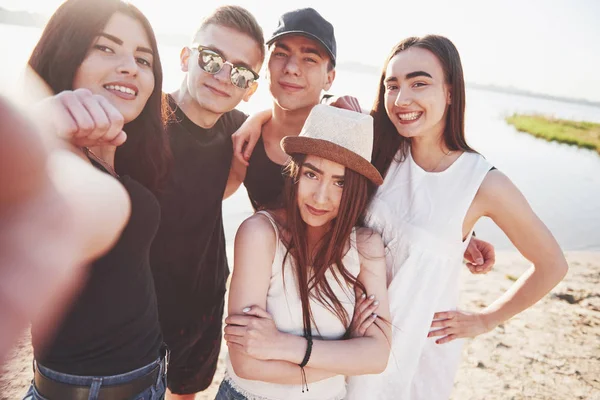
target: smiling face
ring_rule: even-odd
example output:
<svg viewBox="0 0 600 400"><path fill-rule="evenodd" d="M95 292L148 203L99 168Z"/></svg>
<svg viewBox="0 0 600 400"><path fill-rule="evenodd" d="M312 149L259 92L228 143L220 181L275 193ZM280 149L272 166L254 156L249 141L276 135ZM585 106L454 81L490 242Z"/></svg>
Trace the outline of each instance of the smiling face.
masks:
<svg viewBox="0 0 600 400"><path fill-rule="evenodd" d="M181 52L181 63L183 72L187 72L186 83L187 91L197 106L216 114L222 114L235 108L243 100L247 102L258 86L255 81L248 89L242 89L232 84L231 79L231 65L226 65L217 73L211 74L203 70L199 65L198 61L199 53L198 49L186 48ZM262 64L261 46L250 36L235 29L215 24L209 24L198 32L194 42L218 53L227 61L235 65L243 66L257 73L259 72Z"/></svg>
<svg viewBox="0 0 600 400"><path fill-rule="evenodd" d="M450 103L450 89L446 81L441 63L433 53L425 49L417 47L412 47L395 55L390 61L387 68L384 82L385 90L385 108L388 116L400 135L408 138L430 136L434 137L443 135L447 110Z"/></svg>
<svg viewBox="0 0 600 400"><path fill-rule="evenodd" d="M335 70L329 70L330 59L325 49L314 40L300 35L287 35L278 39L271 45L267 73L270 91L277 105L281 108L287 110L295 110L313 106L319 103L322 91L330 89L335 77Z"/></svg>
<svg viewBox="0 0 600 400"><path fill-rule="evenodd" d="M155 81L152 67L154 60L150 42L142 24L137 20L118 11L111 17L102 31L94 41L83 61L77 70L73 82L73 89L85 88L108 99L122 114L126 123L130 122L140 115L154 89Z"/></svg>
<svg viewBox="0 0 600 400"><path fill-rule="evenodd" d="M298 175L297 203L302 220L310 227L321 227L330 223L338 214L344 186L345 167L342 165L317 156L307 155Z"/></svg>

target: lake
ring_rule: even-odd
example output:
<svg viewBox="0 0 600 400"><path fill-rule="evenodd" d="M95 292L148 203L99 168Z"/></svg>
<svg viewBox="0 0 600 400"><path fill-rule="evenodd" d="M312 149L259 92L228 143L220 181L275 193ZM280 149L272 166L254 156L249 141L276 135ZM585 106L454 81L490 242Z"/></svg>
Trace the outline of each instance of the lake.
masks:
<svg viewBox="0 0 600 400"><path fill-rule="evenodd" d="M467 89L466 136L470 144L510 178L524 194L534 210L550 229L564 250L600 250L600 156L593 151L541 140L517 131L504 122L504 117L515 112L539 113L568 119L600 122L600 108L591 106L488 91L477 89ZM2 84L12 84L27 59L41 32L39 28L23 27L0 24L0 36L4 38L0 44L0 54L3 54ZM375 74L358 73L339 69L331 92L337 94L350 94L358 98L364 108L370 108L375 94L378 78ZM243 188L223 203L224 216L228 241L231 245L237 227L252 211ZM164 89L169 92L177 88L183 76L179 69L179 48L175 46L159 46L165 74ZM476 225L477 236L491 242L500 250L515 249L508 239L490 220L484 219ZM242 103L239 108L248 113L270 107L270 99L266 84L262 81L256 94L249 103Z"/></svg>

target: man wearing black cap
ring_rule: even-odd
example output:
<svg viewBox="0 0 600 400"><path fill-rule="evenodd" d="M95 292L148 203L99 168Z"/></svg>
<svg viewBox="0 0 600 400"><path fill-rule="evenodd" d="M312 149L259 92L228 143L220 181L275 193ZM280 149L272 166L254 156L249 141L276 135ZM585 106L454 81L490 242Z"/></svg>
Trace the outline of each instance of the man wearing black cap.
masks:
<svg viewBox="0 0 600 400"><path fill-rule="evenodd" d="M303 8L286 13L280 18L278 26L271 37L266 43L269 47L267 78L273 101L272 112L262 126L262 133L246 166L236 158L233 164L230 176L230 183L243 182L248 192L251 203L255 209L266 208L276 208L281 205L281 194L283 187L282 167L288 157L281 149L279 143L284 136L295 136L299 134L312 108L321 101L323 92L330 88L335 78L336 44L333 25L312 8Z"/></svg>

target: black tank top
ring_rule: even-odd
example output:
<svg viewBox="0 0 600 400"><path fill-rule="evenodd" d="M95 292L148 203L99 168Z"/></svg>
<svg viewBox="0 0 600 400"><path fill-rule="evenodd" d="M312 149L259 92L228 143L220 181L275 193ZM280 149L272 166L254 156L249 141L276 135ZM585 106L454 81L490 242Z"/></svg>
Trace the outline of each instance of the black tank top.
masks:
<svg viewBox="0 0 600 400"><path fill-rule="evenodd" d="M272 161L268 156L266 152L263 140L261 135L250 158L244 182L251 204L255 210L266 209L276 209L282 207L283 203L282 199L282 195L285 179L283 171L283 166Z"/></svg>
<svg viewBox="0 0 600 400"><path fill-rule="evenodd" d="M160 222L160 207L154 195L141 184L127 176L119 178L131 198L131 217L116 245L106 254L91 265L87 282L47 347L41 352L36 327L32 326L32 338L35 358L40 364L57 371L75 375L91 375L106 376L124 373L146 365L158 358L162 342L154 283L149 263L150 246ZM96 167L105 171L101 166L93 163Z"/></svg>

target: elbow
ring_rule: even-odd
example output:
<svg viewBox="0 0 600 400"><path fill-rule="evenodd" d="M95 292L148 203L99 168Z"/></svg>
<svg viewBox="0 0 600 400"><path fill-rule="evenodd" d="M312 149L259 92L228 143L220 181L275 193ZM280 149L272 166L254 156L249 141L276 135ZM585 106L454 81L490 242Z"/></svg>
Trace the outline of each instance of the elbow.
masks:
<svg viewBox="0 0 600 400"><path fill-rule="evenodd" d="M380 345L377 350L372 353L371 361L366 369L369 369L361 374L380 374L384 372L387 367L389 359L390 349L387 343Z"/></svg>
<svg viewBox="0 0 600 400"><path fill-rule="evenodd" d="M233 359L231 359L231 364L233 368L234 373L240 378L248 380L257 380L256 374L254 373L254 369L249 367L247 363L241 362L240 361L236 362L235 363Z"/></svg>
<svg viewBox="0 0 600 400"><path fill-rule="evenodd" d="M557 276L557 283L563 280L566 276L568 272L569 267L567 261L563 258L557 265L557 267L555 268Z"/></svg>

